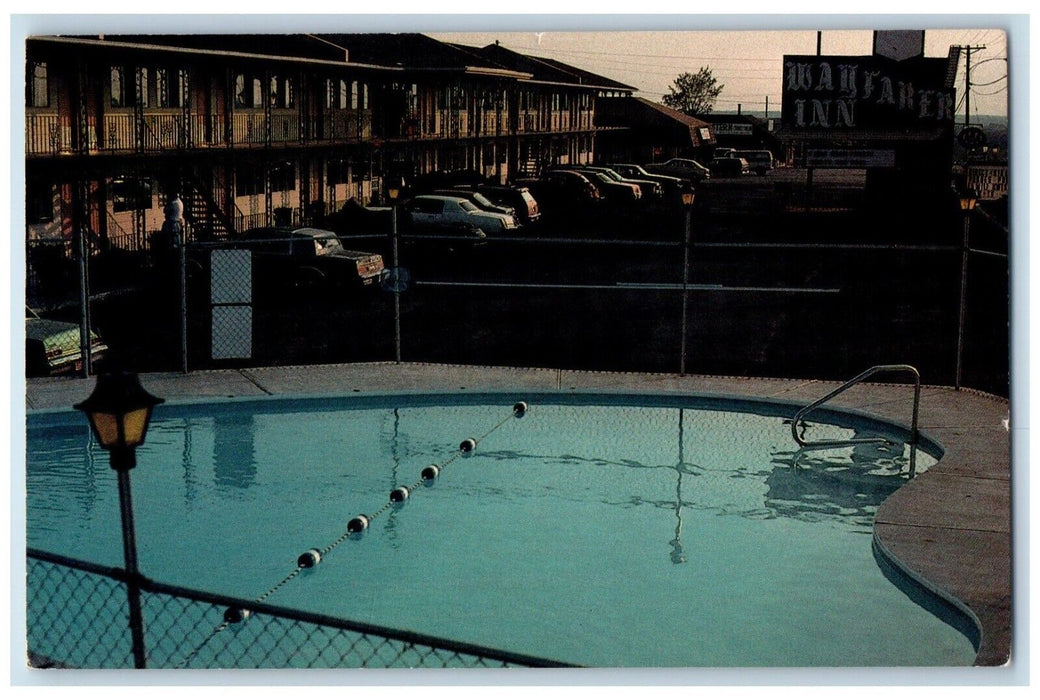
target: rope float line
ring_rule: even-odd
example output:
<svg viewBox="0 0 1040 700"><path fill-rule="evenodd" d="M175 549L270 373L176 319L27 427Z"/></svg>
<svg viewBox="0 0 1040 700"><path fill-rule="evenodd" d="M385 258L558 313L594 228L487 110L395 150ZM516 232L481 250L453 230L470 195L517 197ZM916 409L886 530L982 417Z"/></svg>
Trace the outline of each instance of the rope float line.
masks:
<svg viewBox="0 0 1040 700"><path fill-rule="evenodd" d="M505 425L512 418L523 418L529 408L526 402L520 401L513 405L512 413L477 438L466 438L460 444L456 453L441 464L430 464L421 471L419 480L409 486L398 486L390 491L388 501L371 515L360 514L348 521L346 531L335 540L321 549L312 548L299 555L295 568L273 587L258 597L254 602L262 602L299 575L303 570L316 568L323 558L344 541L354 535L361 536L374 520L391 507L401 506L409 499L412 492L424 485L430 486L439 476L442 470L461 457L470 455L476 448L477 444ZM229 608L225 610L222 622L180 664L184 668L208 643L227 627L247 620L251 615L251 611L245 608Z"/></svg>

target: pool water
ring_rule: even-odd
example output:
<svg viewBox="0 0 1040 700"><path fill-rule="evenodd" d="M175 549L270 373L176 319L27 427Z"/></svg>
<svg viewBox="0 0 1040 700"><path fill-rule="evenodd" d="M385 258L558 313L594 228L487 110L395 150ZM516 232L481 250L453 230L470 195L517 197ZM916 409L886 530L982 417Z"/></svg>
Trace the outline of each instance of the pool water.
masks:
<svg viewBox="0 0 1040 700"><path fill-rule="evenodd" d="M882 573L872 551L872 519L878 505L905 481L909 448L868 446L797 454L782 408L667 398L603 396L442 396L352 400L278 400L159 406L132 477L140 571L152 579L249 599L258 598L292 571L301 552L337 541L357 514L380 512L363 536L344 539L317 565L280 588L267 602L583 665L646 667L971 665L973 644L952 625L918 605ZM28 422L27 531L29 546L113 566L122 566L117 488L105 454L93 442L80 416L50 415ZM813 424L807 438L884 434L885 426L852 415L831 425ZM383 509L392 488L416 483L423 467L452 459L434 483L416 489L406 504ZM456 457L460 440L489 432L470 456ZM531 407L522 418L510 417L514 397L527 399ZM918 473L936 460L919 450Z"/></svg>

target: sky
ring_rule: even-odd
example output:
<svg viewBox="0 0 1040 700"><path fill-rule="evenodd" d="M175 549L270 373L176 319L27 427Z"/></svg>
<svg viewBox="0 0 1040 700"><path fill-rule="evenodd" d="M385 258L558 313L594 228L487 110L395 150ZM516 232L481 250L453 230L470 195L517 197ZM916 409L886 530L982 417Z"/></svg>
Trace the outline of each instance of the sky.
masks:
<svg viewBox="0 0 1040 700"><path fill-rule="evenodd" d="M637 88L636 95L659 102L677 75L707 67L723 87L714 112L741 112L764 116L780 116L783 55L816 54L817 30L638 31L556 31L538 26L538 19L531 20L532 31L424 32L440 40L472 46L484 46L497 40L505 47L525 54L558 60ZM1006 35L1002 29L981 24L976 27L950 30L925 29L925 56L946 57L951 45L986 47L972 53L970 115L1007 115L1007 68ZM869 55L872 51L872 30L821 30L821 52L825 55ZM957 122L964 121L963 97L965 60L961 57L956 84L958 99ZM902 27L916 30L921 26Z"/></svg>

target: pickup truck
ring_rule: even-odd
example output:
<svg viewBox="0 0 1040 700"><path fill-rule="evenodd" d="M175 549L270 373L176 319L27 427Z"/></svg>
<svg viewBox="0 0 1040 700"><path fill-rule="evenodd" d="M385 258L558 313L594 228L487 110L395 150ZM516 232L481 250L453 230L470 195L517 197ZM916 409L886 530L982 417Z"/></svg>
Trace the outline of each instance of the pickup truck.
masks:
<svg viewBox="0 0 1040 700"><path fill-rule="evenodd" d="M325 284L347 289L368 287L379 282L385 265L382 256L374 253L347 250L334 232L316 228L264 227L245 231L233 239L231 247L251 250L258 279L270 280L263 284L288 283L297 288L312 287Z"/></svg>
<svg viewBox="0 0 1040 700"><path fill-rule="evenodd" d="M754 151L740 151L736 152L736 156L742 158L747 161L752 171L761 176L766 174L775 167L775 160L769 150L756 150Z"/></svg>
<svg viewBox="0 0 1040 700"><path fill-rule="evenodd" d="M712 174L718 177L737 177L750 172L750 167L748 161L740 157L734 156L714 157L709 165Z"/></svg>

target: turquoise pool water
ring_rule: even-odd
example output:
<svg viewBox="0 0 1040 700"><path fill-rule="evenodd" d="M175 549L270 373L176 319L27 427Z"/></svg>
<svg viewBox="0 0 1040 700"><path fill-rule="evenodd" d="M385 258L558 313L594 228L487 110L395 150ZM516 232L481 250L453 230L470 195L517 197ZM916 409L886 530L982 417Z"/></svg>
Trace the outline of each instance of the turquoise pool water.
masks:
<svg viewBox="0 0 1040 700"><path fill-rule="evenodd" d="M847 666L970 665L975 655L971 642L953 626L919 605L883 574L872 550L872 519L878 505L904 482L909 448L849 448L796 455L783 406L673 397L594 395L468 395L244 401L159 406L132 477L140 571L160 581L254 600L285 577L305 550L334 543L357 514L380 512L363 536L342 541L320 563L278 590L267 602L583 665L610 667ZM81 415L30 414L27 444L27 533L29 546L107 565L122 566L117 488L105 454L93 443ZM425 465L450 461L464 438L480 436L502 422L469 456L454 458L431 486L418 488L403 506L381 510L394 486L414 484ZM828 423L811 425L809 438L899 433L862 417L823 413ZM509 417L517 398L531 405L522 419ZM919 450L919 473L936 460Z"/></svg>

